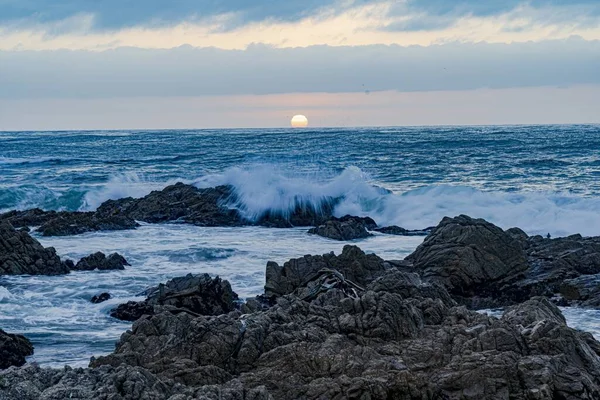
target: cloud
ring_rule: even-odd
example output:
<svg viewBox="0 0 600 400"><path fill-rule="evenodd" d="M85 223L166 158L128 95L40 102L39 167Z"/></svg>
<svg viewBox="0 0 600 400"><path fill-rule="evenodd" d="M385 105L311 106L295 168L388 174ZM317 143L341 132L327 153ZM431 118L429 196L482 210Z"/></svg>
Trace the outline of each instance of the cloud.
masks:
<svg viewBox="0 0 600 400"><path fill-rule="evenodd" d="M109 30L137 26L158 26L171 25L187 21L197 21L225 14L231 14L235 16L230 22L243 23L270 19L288 21L294 20L316 14L323 8L335 6L339 11L353 3L347 1L343 2L336 0L289 0L285 1L269 0L174 0L170 1L158 0L56 0L52 1L42 0L0 0L0 24L16 24L25 25L53 23L71 18L77 15L93 15L93 28L99 30Z"/></svg>
<svg viewBox="0 0 600 400"><path fill-rule="evenodd" d="M341 47L315 46L303 48L274 48L262 45L251 46L246 50L227 50L186 46L167 50L123 48L101 52L77 51L0 51L0 98L93 98L149 96L165 97L174 96L255 95L286 93L327 92L331 93L392 90L400 92L546 86L566 86L584 84L600 84L600 42L573 38L568 40L505 44L464 44L456 43L426 47L416 46L351 46Z"/></svg>
<svg viewBox="0 0 600 400"><path fill-rule="evenodd" d="M112 31L134 27L155 28L177 25L181 23L198 23L203 24L216 18L220 21L219 29L234 29L249 23L264 22L290 22L321 15L339 15L349 10L369 6L384 5L389 9L388 17L399 19L382 27L383 29L405 31L437 29L451 26L461 18L476 17L493 17L512 12L517 19L524 10L532 10L544 18L569 18L571 23L583 22L600 15L600 3L596 0L404 0L288 0L174 0L170 1L158 0L52 0L0 0L0 27L24 29L39 26L53 27L57 24L65 27L64 21L70 21L78 17L86 17L90 22L88 29L93 32ZM50 34L57 33L50 30Z"/></svg>
<svg viewBox="0 0 600 400"><path fill-rule="evenodd" d="M416 31L439 30L450 27L462 19L493 18L505 18L500 22L509 23L519 21L528 20L527 27L535 29L539 25L561 24L570 26L585 27L598 26L600 14L600 2L593 0L494 0L487 1L469 0L409 0L405 2L395 2L390 7L389 16L402 17L387 25L383 29L389 31Z"/></svg>

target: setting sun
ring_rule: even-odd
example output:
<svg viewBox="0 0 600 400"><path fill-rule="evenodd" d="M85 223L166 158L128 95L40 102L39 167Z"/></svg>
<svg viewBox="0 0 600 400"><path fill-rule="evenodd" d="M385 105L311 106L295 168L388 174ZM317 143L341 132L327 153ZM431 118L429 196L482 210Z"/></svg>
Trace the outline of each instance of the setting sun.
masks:
<svg viewBox="0 0 600 400"><path fill-rule="evenodd" d="M308 120L306 116L302 115L295 115L291 120L291 126L295 128L300 128L309 126L308 125Z"/></svg>

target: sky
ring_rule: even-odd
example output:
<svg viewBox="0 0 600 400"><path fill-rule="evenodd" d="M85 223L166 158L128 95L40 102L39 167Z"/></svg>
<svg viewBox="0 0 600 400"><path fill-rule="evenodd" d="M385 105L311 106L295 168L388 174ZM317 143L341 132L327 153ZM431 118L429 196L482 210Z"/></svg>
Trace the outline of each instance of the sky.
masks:
<svg viewBox="0 0 600 400"><path fill-rule="evenodd" d="M175 0L171 1L63 0L0 0L0 130L220 128L232 127L286 127L294 114L306 114L312 126L354 126L560 123L600 123L600 1L596 0L408 0L400 1L358 0Z"/></svg>

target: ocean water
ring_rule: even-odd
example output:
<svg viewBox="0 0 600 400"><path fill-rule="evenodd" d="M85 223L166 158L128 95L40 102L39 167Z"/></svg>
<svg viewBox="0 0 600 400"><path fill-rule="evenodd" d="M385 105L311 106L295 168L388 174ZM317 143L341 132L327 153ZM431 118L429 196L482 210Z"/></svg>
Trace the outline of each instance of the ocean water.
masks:
<svg viewBox="0 0 600 400"><path fill-rule="evenodd" d="M59 210L93 210L106 200L130 196L139 197L179 180L202 187L231 183L242 201L237 205L248 218L256 218L268 210L288 211L296 202L317 202L324 196L343 196L335 214L371 215L381 226L394 224L413 229L436 225L442 217L464 213L489 220L505 228L518 226L531 234L567 235L574 233L600 236L600 125L556 126L444 127L278 130L124 131L120 132L0 132L0 211L36 207ZM46 246L54 246L62 257L76 259L96 251L123 253L132 265L124 271L75 273L60 277L0 277L0 327L8 331L24 333L33 340L37 350L33 360L45 365L86 365L90 356L111 352L118 337L131 326L108 317L109 309L122 302L133 299L143 290L175 276L205 272L228 279L243 298L262 292L266 261L282 262L301 255L341 251L344 243L307 235L305 229L227 228L204 228L181 225L144 225L135 231L94 233L64 238L38 238ZM378 235L354 243L387 259L400 259L412 252L422 239ZM569 324L600 336L600 313L566 308ZM88 299L105 290L115 296L108 302L93 306Z"/></svg>

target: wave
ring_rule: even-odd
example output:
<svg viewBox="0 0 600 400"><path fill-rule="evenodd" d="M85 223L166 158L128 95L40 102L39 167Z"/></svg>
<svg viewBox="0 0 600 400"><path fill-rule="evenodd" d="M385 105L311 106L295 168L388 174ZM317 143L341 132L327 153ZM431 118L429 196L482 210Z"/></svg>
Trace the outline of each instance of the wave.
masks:
<svg viewBox="0 0 600 400"><path fill-rule="evenodd" d="M94 210L106 200L128 197L142 197L154 190L160 190L170 184L180 181L202 188L220 185L231 185L235 192L235 201L228 206L238 209L245 218L255 221L267 214L289 215L298 207L309 207L318 210L335 203L334 215L342 216L347 214L372 217L380 225L397 225L409 229L420 229L437 224L443 217L463 214L486 219L504 228L518 226L530 234L549 234L561 236L577 233L590 236L600 235L600 197L585 197L567 193L520 191L484 191L473 187L449 185L435 185L394 193L380 187L367 174L356 167L349 167L336 173L326 172L302 173L275 165L268 164L231 168L219 173L188 179L172 179L166 182L157 182L146 179L143 175L131 174L117 175L105 184L95 187L56 193L42 187L23 187L10 191L13 196L18 193L18 199L9 199L8 203L17 204L22 208L39 206L49 209L69 209ZM0 210L7 203L5 194L0 188Z"/></svg>
<svg viewBox="0 0 600 400"><path fill-rule="evenodd" d="M64 161L58 158L52 157L38 157L22 158L4 157L0 157L0 165L19 165L28 164L51 163L60 163Z"/></svg>
<svg viewBox="0 0 600 400"><path fill-rule="evenodd" d="M167 182L157 182L149 180L143 175L135 173L128 173L115 176L103 185L92 189L86 193L79 208L81 211L91 211L96 209L104 202L108 200L114 200L129 197L138 198L143 197L155 190L160 190L169 185L178 182L185 181L180 179L174 179Z"/></svg>
<svg viewBox="0 0 600 400"><path fill-rule="evenodd" d="M318 210L330 199L339 199L334 209L334 215L340 217L344 215L370 216L380 225L397 225L409 229L420 229L437 224L443 217L464 214L485 219L505 228L518 226L530 234L545 234L550 233L554 236L563 236L576 233L591 236L600 234L600 198L575 196L567 193L483 191L472 187L448 185L432 185L400 193L393 193L374 185L369 176L356 167L348 167L338 175L328 179L316 175L303 176L268 165L248 168L232 168L220 174L209 175L195 181L197 187L207 187L226 184L234 186L237 199L235 204L247 219L256 220L266 213L290 214L298 205L309 205Z"/></svg>

